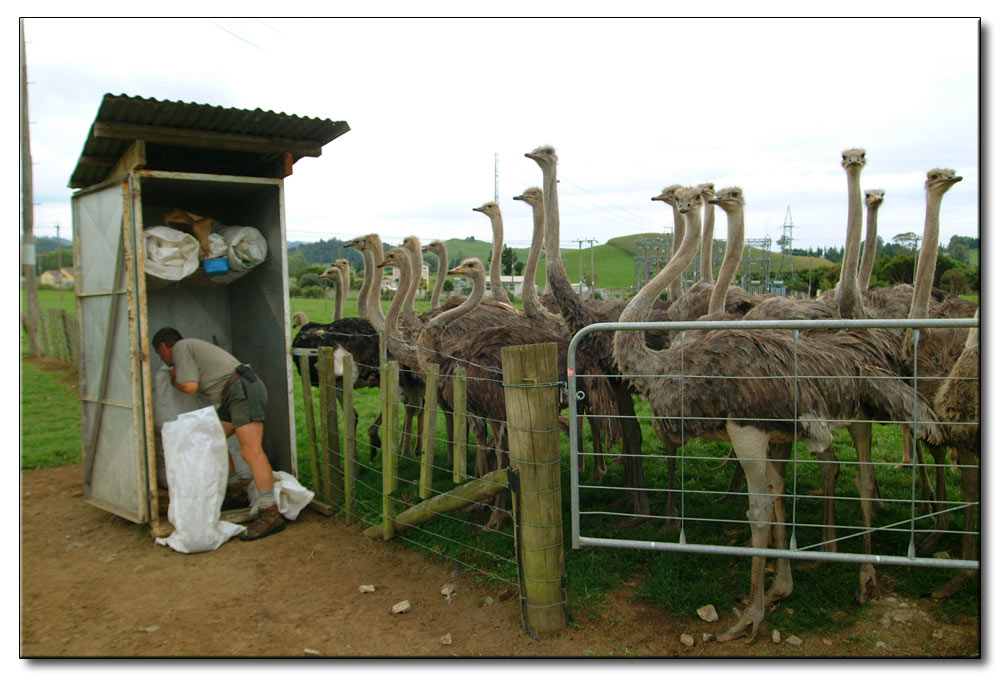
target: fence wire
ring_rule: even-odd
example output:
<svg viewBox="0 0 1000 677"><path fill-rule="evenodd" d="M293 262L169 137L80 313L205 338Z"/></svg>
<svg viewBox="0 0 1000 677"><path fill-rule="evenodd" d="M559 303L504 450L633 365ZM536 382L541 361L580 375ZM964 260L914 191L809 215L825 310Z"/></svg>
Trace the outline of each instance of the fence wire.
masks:
<svg viewBox="0 0 1000 677"><path fill-rule="evenodd" d="M628 379L668 380L682 391L682 412L639 412L644 441L641 455L582 449L577 413L570 407L571 536L573 547L593 546L779 557L951 568L979 568L979 561L935 557L931 553L968 535L978 537L981 532L966 530L960 518L969 505L978 512L980 503L966 501L958 491L957 475L966 469L978 470L978 466L963 466L947 458L928 462L922 450L911 451L913 462L903 465L904 442L893 435L894 426L914 427L928 423L915 414L918 382L944 381L948 376L937 377L852 374L814 375L800 372L798 339L801 331L856 329L913 329L914 356L921 329L978 327L978 319L944 320L763 321L646 323L603 323L586 327L571 342L568 359L570 392L577 392L585 379L610 378L602 374L581 374L574 368L580 339L596 331L674 331L674 347L692 330L794 331L796 357L787 374L760 378L794 381L794 416L749 419L736 411L699 416L696 403L683 388L694 379L714 379L721 390L757 377L737 375L708 376L686 372L686 362L680 373L625 374ZM798 399L802 381L818 382L859 378L903 381L912 391L911 414L903 420L877 420L865 418L809 418L839 429L855 423L873 427L872 462L877 488L871 529L864 525L863 510L872 501L856 492L848 477L860 475L868 464L860 461L845 430L835 436L831 454L810 455L799 442L798 426L793 427L793 451L784 465L786 520L781 522L789 530L788 548L755 549L741 544L751 534L746 516L747 490L739 482L739 466L726 443L683 436L675 455L666 451L653 432L674 423L683 432L686 423L727 420L788 426L804 419ZM646 487L608 483L611 467L640 456ZM622 537L622 523L648 520L662 524L661 540L634 540ZM834 493L824 491L824 476L838 473ZM595 468L591 479L582 481L579 462ZM636 509L640 488L649 502L649 511ZM603 479L595 467L602 461L609 470ZM872 538L872 553L863 552L863 540ZM937 495L936 482L945 482L947 494ZM676 469L676 485L668 484L672 464ZM823 506L835 517L828 525ZM590 413L590 417L615 418L619 416Z"/></svg>

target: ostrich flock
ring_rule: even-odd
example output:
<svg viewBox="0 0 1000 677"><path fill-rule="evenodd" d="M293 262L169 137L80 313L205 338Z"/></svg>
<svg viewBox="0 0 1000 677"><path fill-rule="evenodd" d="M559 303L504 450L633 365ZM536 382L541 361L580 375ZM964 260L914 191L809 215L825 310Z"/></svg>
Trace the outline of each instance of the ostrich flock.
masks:
<svg viewBox="0 0 1000 677"><path fill-rule="evenodd" d="M473 257L446 272L471 279L472 293L440 299L449 257L440 240L424 246L412 235L384 254L379 235L365 235L346 243L364 256L364 278L358 297L359 317L341 317L350 277L348 261L339 259L321 275L335 286L336 305L331 323L312 322L296 312L294 348L334 347L336 355L350 353L359 366L355 386L378 386L378 332L386 332L388 357L400 363L400 383L406 414L400 450L406 455L419 435L422 375L433 362L440 366L438 402L447 418L451 459L452 374L459 365L467 368L470 379L467 406L477 445L476 476L506 464L507 437L499 351L505 346L554 341L563 374L570 340L583 327L599 322L978 317L978 305L932 288L939 236L939 213L944 194L962 178L947 168L927 171L925 224L914 284L868 289L875 252L877 217L885 192L860 189L866 152L854 148L841 153L848 186L847 234L839 284L813 301L749 293L731 284L744 247L744 194L740 187L670 185L652 198L673 208L675 251L664 268L629 301L583 299L573 290L559 253L560 229L556 150L547 145L524 154L540 167L543 184L513 198L532 207L533 237L524 271L523 310L514 307L499 280L503 235L501 210L494 201L475 208L489 218L494 236L490 270ZM620 443L627 502L632 502L633 522L650 517L635 397L647 400L654 416L653 429L669 461L669 496L665 518L676 517L674 459L682 444L696 438L727 442L739 464L729 486L735 491L745 479L752 547L787 549L784 470L796 440L822 460L824 548L835 549L833 503L838 467L831 443L837 429L847 427L858 456L857 483L864 526L870 528L878 497L871 451L872 421L919 421L904 430L904 443L914 435L936 462L935 483L920 466L922 488L930 504L945 502L945 459L950 449L959 461L965 508L962 559L976 558L975 515L979 489L979 331L975 329L921 329L915 351L910 329L748 330L591 332L580 342L578 373L602 377L582 379L580 409L592 431L594 465L590 481L601 482L606 470L604 448ZM765 588L765 558L753 556L749 602L735 624L714 636L720 642L748 635L753 642L767 606L793 592L790 560L778 558L771 587ZM429 311L417 315L414 306L424 252L434 252L440 263ZM710 262L716 206L727 218L726 250L715 280ZM382 267L398 267L401 281L386 313L380 303ZM878 594L873 565L865 564L859 574L859 601ZM542 249L546 252L547 294L539 296L532 282ZM682 272L700 251L701 279L684 291ZM941 597L954 593L974 572L962 570L931 595ZM935 545L949 518L944 513L920 547L923 552ZM368 429L374 458L380 420ZM488 526L498 526L504 512L494 508ZM862 218L867 209L867 233L861 258ZM871 555L871 536L866 530L862 546ZM904 462L913 462L907 442ZM319 384L314 365L309 380Z"/></svg>

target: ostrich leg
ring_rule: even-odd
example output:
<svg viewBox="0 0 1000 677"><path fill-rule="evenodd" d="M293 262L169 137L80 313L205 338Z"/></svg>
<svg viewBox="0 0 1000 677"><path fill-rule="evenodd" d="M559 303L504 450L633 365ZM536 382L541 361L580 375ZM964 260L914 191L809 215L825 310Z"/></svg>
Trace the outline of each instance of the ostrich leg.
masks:
<svg viewBox="0 0 1000 677"><path fill-rule="evenodd" d="M874 467L872 463L871 448L871 423L856 422L849 425L848 429L856 449L859 461L858 473L855 480L861 500L861 506L864 530L863 535L863 550L867 555L872 553L871 533L876 497L876 487ZM859 575L859 586L855 594L855 601L860 604L881 597L873 564L866 564L861 567Z"/></svg>
<svg viewBox="0 0 1000 677"><path fill-rule="evenodd" d="M749 509L747 514L751 524L752 544L754 548L766 548L769 541L771 521L774 515L774 500L768 485L767 453L769 434L756 428L739 426L728 421L726 427L731 442L747 478ZM765 557L753 556L752 562L749 604L735 624L711 637L711 641L729 641L743 635L749 630L748 644L756 639L759 625L764 616L765 606Z"/></svg>
<svg viewBox="0 0 1000 677"><path fill-rule="evenodd" d="M962 559L971 560L975 558L975 507L974 503L978 501L979 489L979 471L976 457L972 452L958 450L958 458L961 470L963 497L967 505L964 510L964 531L962 549ZM959 590L969 579L975 576L975 570L969 569L962 569L944 585L927 593L927 596L937 599L949 597Z"/></svg>
<svg viewBox="0 0 1000 677"><path fill-rule="evenodd" d="M936 494L933 510L936 514L934 518L934 530L923 539L919 547L921 551L928 552L937 546L944 531L948 529L949 514L946 510L947 501L946 470L948 452L947 447L931 445L927 445L927 451L932 456L935 468Z"/></svg>
<svg viewBox="0 0 1000 677"><path fill-rule="evenodd" d="M642 433L635 413L633 396L624 380L613 386L623 435L622 439L624 474L624 483L632 497L635 517L622 522L617 526L633 526L646 519L650 514L648 494L645 490L645 481L642 460Z"/></svg>
<svg viewBox="0 0 1000 677"><path fill-rule="evenodd" d="M771 445L770 455L773 460L767 463L767 472L768 488L774 500L774 523L772 528L774 547L778 549L787 549L788 542L786 529L785 490L785 469L793 449L792 443L778 443ZM775 564L775 577L765 596L764 606L769 606L773 602L791 595L793 587L790 559L786 558L777 558Z"/></svg>
<svg viewBox="0 0 1000 677"><path fill-rule="evenodd" d="M601 482L607 471L605 458L603 454L603 442L601 429L595 417L588 414L587 419L591 432L594 457L594 464L592 473L587 480L588 483L592 483ZM583 439L581 434L580 439Z"/></svg>

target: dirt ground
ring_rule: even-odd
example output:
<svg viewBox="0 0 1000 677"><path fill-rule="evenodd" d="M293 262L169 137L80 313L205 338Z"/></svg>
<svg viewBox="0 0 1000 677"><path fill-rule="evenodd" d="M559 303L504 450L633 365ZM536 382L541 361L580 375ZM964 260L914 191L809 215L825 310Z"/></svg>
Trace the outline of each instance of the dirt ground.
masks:
<svg viewBox="0 0 1000 677"><path fill-rule="evenodd" d="M714 632L733 620L732 610L719 610L720 621L678 617L632 599L632 586L621 586L597 616L578 612L575 625L550 638L532 639L523 630L517 596L510 591L478 583L461 571L453 578L451 564L361 536L361 528L306 510L281 533L256 542L229 541L214 552L186 555L156 544L144 529L83 502L81 466L22 472L20 486L20 657L156 657L161 656L412 657L737 657L980 656L980 619L959 619L953 626L936 623L932 601L885 594L856 626L825 636L800 636L801 644L773 643L769 627L752 646L740 640L723 644L703 642L703 633ZM408 599L411 611L393 616L391 606ZM449 581L457 586L449 602L439 591ZM362 584L375 585L375 593L358 593ZM681 643L682 633L695 639L692 647Z"/></svg>

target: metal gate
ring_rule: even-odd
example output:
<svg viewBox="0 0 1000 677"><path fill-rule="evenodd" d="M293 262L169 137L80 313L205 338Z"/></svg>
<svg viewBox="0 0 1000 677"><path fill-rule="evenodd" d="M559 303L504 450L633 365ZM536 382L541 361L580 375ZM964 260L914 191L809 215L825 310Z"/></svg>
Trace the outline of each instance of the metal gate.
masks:
<svg viewBox="0 0 1000 677"><path fill-rule="evenodd" d="M717 514L713 507L727 490L707 490L698 484L693 470L696 464L718 474L719 463L729 452L716 448L689 450L690 442L677 451L679 509L676 518L651 512L651 518L677 522L680 528L662 540L633 540L618 537L620 529L607 527L607 517L646 517L603 507L581 499L582 493L591 498L607 493L624 491L623 487L581 483L579 459L594 459L597 455L581 451L579 415L575 407L570 407L571 547L590 546L850 562L967 569L979 569L979 561L916 556L916 538L936 531L931 523L936 515L962 512L969 504L962 500L948 500L931 514L922 513L919 483L920 467L938 469L924 462L920 453L913 454L916 462L898 472L908 473L909 495L899 498L879 497L895 509L895 519L873 523L871 530L854 524L837 525L839 535L832 541L817 536L824 526L806 518L808 503L823 500L804 482L808 476L822 470L823 461L812 458L796 449L786 467L787 530L790 536L788 549L753 548L726 542L722 536L749 524L744 513L737 517ZM582 340L594 332L635 331L673 331L675 341L685 341L686 331L731 329L770 331L793 330L797 352L800 331L852 329L911 329L915 346L923 329L969 328L980 326L977 319L861 320L599 323L584 328L573 337L568 351L568 390L582 398L578 382L582 378L609 378L605 376L576 373L576 357ZM833 552L833 544L855 548L865 534L891 534L882 552ZM661 453L647 453L652 446L662 447L654 437L654 444L643 443L643 465L668 463L669 458ZM838 497L834 499L856 508L859 497ZM897 463L883 459L874 464L884 471ZM670 491L662 486L646 487L655 496ZM734 501L745 511L746 491ZM692 374L670 374L682 383ZM889 422L905 425L918 423L915 419ZM948 533L962 535L970 532L952 528ZM656 415L640 416L645 422L655 421ZM668 375L626 374L648 378ZM791 372L788 379L807 378ZM837 463L850 466L852 461L840 459ZM911 378L915 398L917 381ZM683 418L681 412L669 418ZM619 456L605 453L609 459Z"/></svg>

